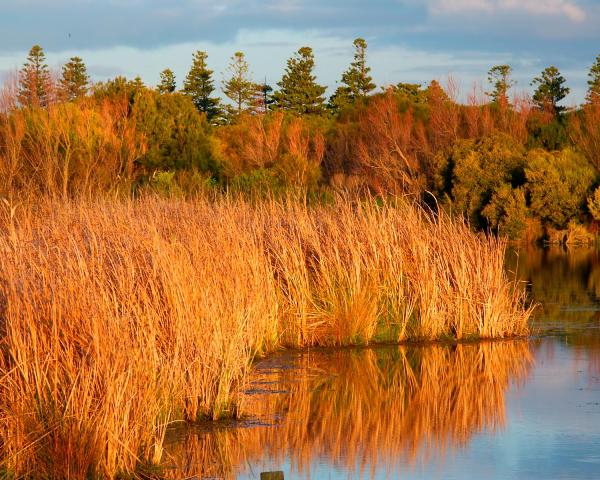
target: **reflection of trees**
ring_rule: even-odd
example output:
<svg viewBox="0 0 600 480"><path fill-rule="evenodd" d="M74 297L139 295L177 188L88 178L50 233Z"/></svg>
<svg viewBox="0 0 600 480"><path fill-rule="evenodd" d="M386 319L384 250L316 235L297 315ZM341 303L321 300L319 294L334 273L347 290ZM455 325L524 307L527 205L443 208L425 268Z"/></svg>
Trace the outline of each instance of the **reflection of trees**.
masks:
<svg viewBox="0 0 600 480"><path fill-rule="evenodd" d="M529 282L530 295L533 300L540 303L542 307L537 316L545 321L559 321L567 327L569 323L576 322L580 324L593 323L597 325L600 318L597 311L600 300L600 256L595 248L575 248L571 250L565 250L561 248L540 249L536 248L519 250L518 255L513 251L509 251L507 255L507 268L511 273L516 271L519 279Z"/></svg>
<svg viewBox="0 0 600 480"><path fill-rule="evenodd" d="M578 248L566 249L554 247L547 249L533 248L520 250L517 257L514 252L508 252L506 260L508 271L517 272L519 279L528 281L531 299L541 304L542 308L538 310L533 327L543 333L551 330L566 336L566 344L573 348L577 356L588 358L591 371L600 373L600 254L597 248Z"/></svg>
<svg viewBox="0 0 600 480"><path fill-rule="evenodd" d="M505 412L504 395L510 381L523 381L529 367L531 357L527 342L498 342L448 347L438 345L419 348L389 347L375 349L339 350L298 356L291 368L261 377L259 367L257 380L270 383L255 383L261 387L268 384L269 389L289 393L249 396L248 411L260 418L272 419L281 413L284 417L274 425L220 430L210 433L188 433L178 441L168 442L168 457L177 468L166 473L174 478L194 475L228 477L245 470L247 464L290 459L293 468L306 473L315 459L325 459L357 475L369 475L376 467L387 468L466 444L474 433L503 426Z"/></svg>

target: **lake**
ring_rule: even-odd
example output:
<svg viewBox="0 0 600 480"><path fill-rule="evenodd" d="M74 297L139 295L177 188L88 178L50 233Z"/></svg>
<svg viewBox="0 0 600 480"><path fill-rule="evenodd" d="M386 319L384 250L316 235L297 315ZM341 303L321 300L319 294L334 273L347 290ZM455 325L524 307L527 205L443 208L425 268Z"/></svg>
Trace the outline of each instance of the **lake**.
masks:
<svg viewBox="0 0 600 480"><path fill-rule="evenodd" d="M257 363L251 380L241 399L246 415L242 421L179 427L169 429L166 442L167 474L168 478L311 479L364 478L445 479L483 478L488 479L581 479L600 478L600 255L593 249L555 249L508 252L507 269L527 283L532 301L540 304L532 323L533 335L528 339L444 345L439 344L330 349L277 353Z"/></svg>

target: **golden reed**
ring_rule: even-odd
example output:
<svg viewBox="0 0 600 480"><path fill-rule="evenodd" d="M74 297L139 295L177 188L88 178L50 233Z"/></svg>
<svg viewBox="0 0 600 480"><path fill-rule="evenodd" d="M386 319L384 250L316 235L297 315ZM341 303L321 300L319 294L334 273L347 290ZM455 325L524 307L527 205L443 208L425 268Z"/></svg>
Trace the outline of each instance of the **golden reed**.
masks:
<svg viewBox="0 0 600 480"><path fill-rule="evenodd" d="M237 415L240 391L255 357L283 346L365 344L377 340L435 339L447 336L460 339L472 336L496 338L527 334L531 310L524 305L524 289L506 276L503 268L504 242L474 234L465 225L403 203L378 205L373 201L354 203L340 199L330 206L308 206L297 200L253 202L229 198L189 201L148 197L136 201L46 202L21 208L7 205L0 220L0 455L3 472L19 477L85 478L96 475L110 478L162 460L165 429L172 421Z"/></svg>

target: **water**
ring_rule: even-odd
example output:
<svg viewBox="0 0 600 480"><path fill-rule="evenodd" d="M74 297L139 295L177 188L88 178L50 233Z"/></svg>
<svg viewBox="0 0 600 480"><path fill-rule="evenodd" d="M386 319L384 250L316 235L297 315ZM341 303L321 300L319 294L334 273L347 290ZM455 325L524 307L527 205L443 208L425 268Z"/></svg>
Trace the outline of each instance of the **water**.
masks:
<svg viewBox="0 0 600 480"><path fill-rule="evenodd" d="M484 342L454 346L435 345L315 350L274 355L259 364L244 398L249 417L240 422L172 429L167 438L168 476L174 478L304 479L371 478L442 479L484 478L489 479L600 479L600 258L594 250L534 250L509 256L506 267L530 283L531 297L542 305L534 321L535 337L525 341Z"/></svg>

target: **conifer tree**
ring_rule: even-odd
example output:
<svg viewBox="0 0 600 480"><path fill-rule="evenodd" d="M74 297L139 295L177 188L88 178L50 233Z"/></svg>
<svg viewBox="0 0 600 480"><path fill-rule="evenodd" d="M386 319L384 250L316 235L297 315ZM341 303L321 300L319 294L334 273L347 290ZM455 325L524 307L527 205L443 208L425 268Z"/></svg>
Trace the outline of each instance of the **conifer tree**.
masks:
<svg viewBox="0 0 600 480"><path fill-rule="evenodd" d="M564 110L564 107L558 106L558 103L566 97L570 91L570 88L563 86L566 80L555 66L550 66L543 71L540 77L535 77L531 84L538 86L533 96L533 100L540 109L558 114Z"/></svg>
<svg viewBox="0 0 600 480"><path fill-rule="evenodd" d="M85 96L88 90L89 78L85 64L80 57L72 57L62 68L62 76L59 82L59 94L62 99L66 101L72 101Z"/></svg>
<svg viewBox="0 0 600 480"><path fill-rule="evenodd" d="M253 104L256 111L260 113L265 113L269 111L274 103L273 94L272 96L273 88L267 84L265 79L264 83L255 85L255 89L253 99Z"/></svg>
<svg viewBox="0 0 600 480"><path fill-rule="evenodd" d="M51 80L49 70L45 60L45 55L43 49L38 45L34 45L31 49L28 56L27 61L23 66L19 73L19 87L17 99L22 106L33 107L43 107L47 106L50 100Z"/></svg>
<svg viewBox="0 0 600 480"><path fill-rule="evenodd" d="M301 47L296 54L287 61L287 66L284 74L280 82L278 82L279 89L273 96L277 107L281 109L291 111L300 114L321 114L324 110L324 99L323 95L326 88L320 85L315 82L316 78L313 74L313 70L315 65L313 53L311 47Z"/></svg>
<svg viewBox="0 0 600 480"><path fill-rule="evenodd" d="M586 96L586 100L590 103L595 103L600 102L600 55L598 55L594 64L591 68L588 74L589 79L588 82L588 91Z"/></svg>
<svg viewBox="0 0 600 480"><path fill-rule="evenodd" d="M498 65L491 68L488 73L488 81L493 87L493 91L486 93L492 98L492 102L501 106L508 106L509 104L508 91L515 85L515 81L511 80L510 76L512 72L512 67L508 65Z"/></svg>
<svg viewBox="0 0 600 480"><path fill-rule="evenodd" d="M222 86L223 92L228 98L234 102L234 108L232 113L240 114L245 110L251 108L257 87L253 82L250 75L248 65L243 52L238 51L233 56L227 70L230 74L229 78L223 81Z"/></svg>
<svg viewBox="0 0 600 480"><path fill-rule="evenodd" d="M176 88L176 80L173 71L167 68L160 73L160 81L157 87L158 92L161 94L171 93L175 92Z"/></svg>
<svg viewBox="0 0 600 480"><path fill-rule="evenodd" d="M206 113L208 120L211 121L220 114L220 110L219 99L211 96L214 90L214 83L212 77L213 71L207 68L207 54L203 51L197 51L193 56L193 63L184 83L184 93L190 97L198 110L202 112Z"/></svg>
<svg viewBox="0 0 600 480"><path fill-rule="evenodd" d="M342 85L338 87L330 99L330 106L335 110L341 109L350 104L352 104L358 99L363 99L376 88L369 73L371 69L366 64L366 54L367 44L365 40L361 38L356 38L353 43L355 48L354 59L349 68L342 75L341 81Z"/></svg>

